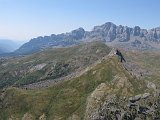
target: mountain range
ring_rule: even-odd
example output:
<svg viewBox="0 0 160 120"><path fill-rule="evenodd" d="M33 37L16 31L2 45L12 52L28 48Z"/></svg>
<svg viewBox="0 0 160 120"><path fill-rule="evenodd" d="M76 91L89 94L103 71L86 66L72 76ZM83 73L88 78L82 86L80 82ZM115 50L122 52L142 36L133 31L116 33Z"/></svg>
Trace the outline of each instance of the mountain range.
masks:
<svg viewBox="0 0 160 120"><path fill-rule="evenodd" d="M148 29L143 29L138 26L133 27L133 28L126 26L118 25L118 26L111 22L108 22L104 24L99 26L95 26L91 31L86 31L82 28L79 28L68 33L56 34L58 35L53 34L49 36L43 36L45 37L40 36L36 38L31 39L30 41L22 45L19 49L14 52L14 54L27 54L32 53L43 50L49 47L63 47L75 45L85 42L96 41L102 41L106 43L107 45L115 47L121 47L129 49L137 49L141 50L148 49L160 49L160 27L155 28L147 30Z"/></svg>

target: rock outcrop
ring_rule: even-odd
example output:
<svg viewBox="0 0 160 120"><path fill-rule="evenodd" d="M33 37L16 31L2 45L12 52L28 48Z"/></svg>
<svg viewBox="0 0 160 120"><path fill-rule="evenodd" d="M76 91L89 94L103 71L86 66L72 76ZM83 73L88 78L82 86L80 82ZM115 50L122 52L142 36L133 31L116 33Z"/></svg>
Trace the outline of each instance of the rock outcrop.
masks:
<svg viewBox="0 0 160 120"><path fill-rule="evenodd" d="M134 37L136 37L140 40L146 39L144 40L151 41L160 42L160 28L155 28L150 30L142 29L138 26L136 26L133 28L127 26L123 26L121 25L117 26L114 24L110 22L108 22L104 24L103 25L94 27L94 29L90 32L88 33L86 37L90 37L88 39L96 37L101 38L106 40L104 41L108 41L111 42L115 40L117 40L121 42L124 42L134 39Z"/></svg>
<svg viewBox="0 0 160 120"><path fill-rule="evenodd" d="M85 120L114 120L112 119L119 120L133 120L138 119L142 120L151 119L160 119L159 115L160 105L159 101L160 99L159 95L157 93L156 98L154 94L146 93L136 95L131 97L121 96L118 97L117 94L114 94L114 90L112 88L112 94L108 94L110 93L107 91L111 90L107 88L110 88L104 83L102 83L96 88L88 99L87 107L86 109Z"/></svg>

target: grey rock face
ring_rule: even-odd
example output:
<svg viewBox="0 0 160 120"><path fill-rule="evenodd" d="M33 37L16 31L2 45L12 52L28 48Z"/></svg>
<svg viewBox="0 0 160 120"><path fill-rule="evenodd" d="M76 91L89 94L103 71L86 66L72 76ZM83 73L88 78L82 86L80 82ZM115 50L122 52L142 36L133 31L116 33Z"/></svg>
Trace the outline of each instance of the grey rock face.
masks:
<svg viewBox="0 0 160 120"><path fill-rule="evenodd" d="M116 37L116 25L110 22L108 22L100 26L95 26L92 31L88 33L86 37L91 39L94 38L98 38L105 39L105 41L113 41Z"/></svg>
<svg viewBox="0 0 160 120"><path fill-rule="evenodd" d="M126 25L124 28L123 26L123 32L121 34L117 34L117 40L118 38L120 42L122 42L129 41L130 37L130 27L129 29Z"/></svg>
<svg viewBox="0 0 160 120"><path fill-rule="evenodd" d="M140 40L144 39L145 40L149 41L160 42L160 27L148 30L144 29L142 29L138 26L133 27L135 28L126 27L128 26L123 26L121 25L117 26L114 24L110 22L106 23L100 26L95 26L93 30L92 31L88 33L87 37L94 38L94 37L106 39L104 40L107 41L111 42L115 40L116 39L121 42L125 42L130 40L134 37L136 37Z"/></svg>
<svg viewBox="0 0 160 120"><path fill-rule="evenodd" d="M115 100L114 103L110 104L110 102L106 100L99 110L98 111L97 118L100 118L97 120L110 120L114 119L119 120L141 120L141 119L145 120L150 119L155 120L155 119L159 120L160 118L158 114L157 114L160 108L159 107L159 96L156 97L158 98L154 98L153 95L152 95L148 93L145 93L141 95L134 96L128 100L121 98L121 100ZM135 100L135 103L131 103L130 100L130 99Z"/></svg>
<svg viewBox="0 0 160 120"><path fill-rule="evenodd" d="M79 29L73 30L70 34L69 32L69 36L73 39L78 40L83 38L85 34L85 30L82 28L77 28Z"/></svg>
<svg viewBox="0 0 160 120"><path fill-rule="evenodd" d="M159 28L155 28L148 31L147 38L147 40L158 42L160 42L160 26Z"/></svg>
<svg viewBox="0 0 160 120"><path fill-rule="evenodd" d="M139 26L135 26L133 30L133 35L135 36L139 36L140 34L140 27Z"/></svg>

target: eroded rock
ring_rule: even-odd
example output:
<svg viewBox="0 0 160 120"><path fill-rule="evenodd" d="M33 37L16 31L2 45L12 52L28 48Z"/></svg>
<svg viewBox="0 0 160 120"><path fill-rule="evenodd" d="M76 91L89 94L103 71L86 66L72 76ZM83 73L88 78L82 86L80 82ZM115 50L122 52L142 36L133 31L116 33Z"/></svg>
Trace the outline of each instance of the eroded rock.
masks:
<svg viewBox="0 0 160 120"><path fill-rule="evenodd" d="M46 120L46 118L45 114L44 114L40 116L39 119L40 120Z"/></svg>
<svg viewBox="0 0 160 120"><path fill-rule="evenodd" d="M34 120L34 117L29 113L28 113L24 114L24 116L22 118L22 120Z"/></svg>

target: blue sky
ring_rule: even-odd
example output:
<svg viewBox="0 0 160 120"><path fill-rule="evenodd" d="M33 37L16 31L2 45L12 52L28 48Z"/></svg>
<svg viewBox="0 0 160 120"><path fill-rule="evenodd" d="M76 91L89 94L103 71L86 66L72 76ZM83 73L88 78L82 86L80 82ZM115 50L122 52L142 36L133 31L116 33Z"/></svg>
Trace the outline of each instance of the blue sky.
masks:
<svg viewBox="0 0 160 120"><path fill-rule="evenodd" d="M95 25L100 25L106 22L110 21L118 25L123 24L121 25L126 25L132 27L138 24L141 28L145 28L147 29L156 27L160 26L160 15L158 11L160 11L160 0L0 0L0 38L12 39L17 40L28 40L34 37L48 35L52 34L56 34L70 31L77 28L82 27L87 30L91 30Z"/></svg>

